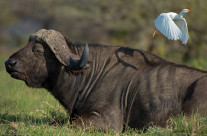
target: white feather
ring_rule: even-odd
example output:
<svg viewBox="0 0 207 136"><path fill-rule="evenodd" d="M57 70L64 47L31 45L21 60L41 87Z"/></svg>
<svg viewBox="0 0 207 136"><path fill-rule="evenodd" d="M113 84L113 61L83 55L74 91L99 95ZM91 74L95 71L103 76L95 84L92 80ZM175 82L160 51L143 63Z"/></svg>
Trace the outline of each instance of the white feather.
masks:
<svg viewBox="0 0 207 136"><path fill-rule="evenodd" d="M187 23L185 19L184 20L183 15L192 10L185 9L183 10L182 10L180 14L177 14L173 12L165 13L161 13L154 21L155 27L165 36L170 40L181 40L183 44L186 44L188 40L189 37L188 32Z"/></svg>
<svg viewBox="0 0 207 136"><path fill-rule="evenodd" d="M182 37L180 39L184 45L185 44L186 44L189 38L187 24L186 20L183 18L179 20L175 20L175 23L181 31L182 33Z"/></svg>

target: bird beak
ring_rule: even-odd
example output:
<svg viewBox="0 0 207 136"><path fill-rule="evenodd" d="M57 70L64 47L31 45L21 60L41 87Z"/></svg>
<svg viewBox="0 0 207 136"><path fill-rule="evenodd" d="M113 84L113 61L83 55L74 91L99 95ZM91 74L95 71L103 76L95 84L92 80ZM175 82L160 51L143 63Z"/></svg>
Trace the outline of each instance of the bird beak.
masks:
<svg viewBox="0 0 207 136"><path fill-rule="evenodd" d="M191 10L191 9L187 11L189 12L193 10Z"/></svg>

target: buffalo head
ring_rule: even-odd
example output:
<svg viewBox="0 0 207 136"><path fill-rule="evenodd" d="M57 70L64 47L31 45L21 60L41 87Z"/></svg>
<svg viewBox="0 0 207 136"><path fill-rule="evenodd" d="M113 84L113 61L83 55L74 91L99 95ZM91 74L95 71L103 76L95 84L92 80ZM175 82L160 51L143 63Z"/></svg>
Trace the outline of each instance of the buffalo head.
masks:
<svg viewBox="0 0 207 136"><path fill-rule="evenodd" d="M87 63L88 59L89 53L88 45L86 44L83 52L81 56L78 55L72 52L72 51L67 44L65 39L59 32L52 30L48 30L42 29L37 32L33 34L30 36L28 44L24 47L15 53L5 62L5 66L8 73L14 78L19 79L25 81L28 86L33 87L46 87L47 89L47 81L53 79L53 77L57 76L59 71L60 71L61 67L65 67L70 70L79 69L81 69L85 67Z"/></svg>

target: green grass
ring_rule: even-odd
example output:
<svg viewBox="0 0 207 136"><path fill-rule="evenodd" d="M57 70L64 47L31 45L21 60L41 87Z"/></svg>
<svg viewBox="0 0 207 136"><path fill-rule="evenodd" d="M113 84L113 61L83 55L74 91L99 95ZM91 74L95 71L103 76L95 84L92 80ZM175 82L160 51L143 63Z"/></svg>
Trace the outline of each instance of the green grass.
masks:
<svg viewBox="0 0 207 136"><path fill-rule="evenodd" d="M178 135L207 135L207 118L199 115L194 115L188 116L180 115L176 117L169 119L166 127L159 127L153 126L145 130L135 130L128 127L124 133L111 132L109 131L102 132L94 128L90 128L84 129L79 127L73 128L67 122L63 124L57 122L69 118L67 113L57 100L54 99L52 95L43 89L33 89L26 86L24 82L13 79L6 73L4 66L5 57L0 57L0 135L64 135L82 135L95 135L99 136L106 135L132 135L155 136ZM194 60L192 65L198 65ZM55 126L50 124L55 122ZM207 64L203 64L204 68Z"/></svg>

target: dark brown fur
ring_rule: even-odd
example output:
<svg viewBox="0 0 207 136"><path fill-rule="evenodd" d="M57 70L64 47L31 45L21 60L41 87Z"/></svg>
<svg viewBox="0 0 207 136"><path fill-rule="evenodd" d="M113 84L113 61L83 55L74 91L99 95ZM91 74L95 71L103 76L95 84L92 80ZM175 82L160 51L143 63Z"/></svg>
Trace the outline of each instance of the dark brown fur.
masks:
<svg viewBox="0 0 207 136"><path fill-rule="evenodd" d="M90 53L89 60L89 67L85 69L78 71L69 70L58 61L47 45L41 44L31 40L25 47L13 54L10 58L16 61L15 66L9 66L6 61L6 68L12 77L25 81L28 86L38 88L46 88L68 111L73 117L82 116L82 120L77 119L74 124L84 124L88 126L92 125L98 128L111 130L122 131L125 125L138 129L151 124L163 125L170 116L179 114L182 112L189 114L194 111L204 114L207 109L207 72L185 66L172 63L164 60L154 55L138 50L129 48L104 46L95 44L89 44ZM81 55L84 47L80 44L70 44L69 48L74 54Z"/></svg>

